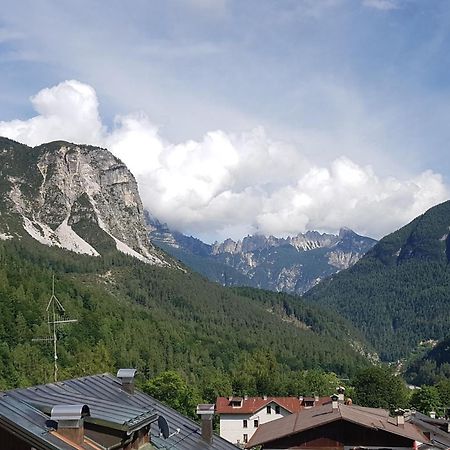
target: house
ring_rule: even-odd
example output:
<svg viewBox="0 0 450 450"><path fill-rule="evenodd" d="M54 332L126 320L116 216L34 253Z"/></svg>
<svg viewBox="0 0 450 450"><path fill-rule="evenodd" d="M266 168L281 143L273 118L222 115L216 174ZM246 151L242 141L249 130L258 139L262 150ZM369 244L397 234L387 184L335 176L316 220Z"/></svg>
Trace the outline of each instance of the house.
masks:
<svg viewBox="0 0 450 450"><path fill-rule="evenodd" d="M433 413L427 416L419 412L412 412L410 418L410 422L416 425L430 440L430 444L422 447L425 449L433 449L446 450L450 449L450 421L445 419L435 417Z"/></svg>
<svg viewBox="0 0 450 450"><path fill-rule="evenodd" d="M0 394L0 450L71 450L75 449L94 450L136 450L159 449L188 450L237 450L234 445L212 433L212 418L214 411L214 405L199 405L198 411L203 421L201 426L153 398L135 388L134 380L136 372L134 369L120 369L116 377L109 374L103 374L90 376L21 389L12 390Z"/></svg>
<svg viewBox="0 0 450 450"><path fill-rule="evenodd" d="M335 449L345 450L365 448L376 449L393 449L398 450L415 449L420 444L429 444L429 439L415 424L405 421L403 412L399 411L396 417L391 417L386 409L368 408L340 403L334 399L331 403L319 407L301 411L297 413L263 425L261 425L245 447L250 448L259 446L263 449Z"/></svg>
<svg viewBox="0 0 450 450"><path fill-rule="evenodd" d="M329 397L269 397L265 396L261 397L246 397L218 397L216 401L216 412L220 417L220 436L232 443L239 445L247 443L251 438L260 425L298 412L303 409L308 409L331 401Z"/></svg>

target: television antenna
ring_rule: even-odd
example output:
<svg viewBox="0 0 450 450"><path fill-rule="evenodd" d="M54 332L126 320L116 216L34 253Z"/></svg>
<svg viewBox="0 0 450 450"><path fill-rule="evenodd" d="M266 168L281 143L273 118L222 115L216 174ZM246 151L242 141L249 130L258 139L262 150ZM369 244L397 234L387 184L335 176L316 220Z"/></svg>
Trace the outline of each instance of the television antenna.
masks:
<svg viewBox="0 0 450 450"><path fill-rule="evenodd" d="M54 359L54 381L57 382L58 374L58 363L57 346L58 338L57 334L58 326L77 322L77 319L71 319L66 316L66 312L63 306L55 294L55 278L53 274L52 283L52 294L50 298L46 309L47 315L47 322L49 329L49 336L42 338L35 338L31 340L35 342L53 343Z"/></svg>

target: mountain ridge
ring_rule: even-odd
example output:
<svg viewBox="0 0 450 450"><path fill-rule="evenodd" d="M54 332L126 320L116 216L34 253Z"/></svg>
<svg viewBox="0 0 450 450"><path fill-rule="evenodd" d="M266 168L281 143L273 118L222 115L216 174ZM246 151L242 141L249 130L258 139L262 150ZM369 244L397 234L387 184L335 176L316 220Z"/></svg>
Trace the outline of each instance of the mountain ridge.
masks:
<svg viewBox="0 0 450 450"><path fill-rule="evenodd" d="M122 162L105 149L93 146L72 144L64 141L55 141L32 148L2 137L0 143L0 211L4 212L0 237L7 240L14 235L21 236L24 232L45 245L56 246L79 253L97 256L112 249L126 253L148 263L163 265L170 263L149 242L143 218L143 209L135 178Z"/></svg>
<svg viewBox="0 0 450 450"><path fill-rule="evenodd" d="M146 218L152 242L194 270L202 274L211 280L226 286L245 286L298 294L302 294L322 279L352 265L368 250L375 244L376 240L358 235L348 228L342 228L338 235L310 231L293 236L282 238L260 235L249 236L237 241L228 239L221 243L207 244L198 239L170 229L146 210Z"/></svg>
<svg viewBox="0 0 450 450"><path fill-rule="evenodd" d="M302 298L306 301L332 309L350 320L365 336L380 353L383 360L392 361L405 357L423 341L443 339L447 335L450 318L450 277L449 260L450 200L433 207L397 231L386 236L352 267L333 276L313 288Z"/></svg>

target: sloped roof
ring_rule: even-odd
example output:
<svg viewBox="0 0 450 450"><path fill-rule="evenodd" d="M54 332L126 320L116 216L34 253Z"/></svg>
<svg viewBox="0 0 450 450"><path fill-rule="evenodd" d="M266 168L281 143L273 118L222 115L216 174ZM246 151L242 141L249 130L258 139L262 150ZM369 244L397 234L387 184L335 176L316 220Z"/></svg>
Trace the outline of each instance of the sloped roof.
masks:
<svg viewBox="0 0 450 450"><path fill-rule="evenodd" d="M292 435L336 421L342 420L363 426L372 429L381 430L416 441L425 443L429 441L424 434L416 427L410 423L406 423L402 426L396 426L394 418L389 417L389 413L385 410L372 408L366 408L358 406L339 404L337 408L333 409L331 403L317 408L307 409L303 410L298 413L260 425L246 446L248 448L263 444Z"/></svg>
<svg viewBox="0 0 450 450"><path fill-rule="evenodd" d="M27 404L6 394L0 394L0 426L19 438L27 442L38 450L73 450L74 447L66 443L50 432L51 428L47 427L47 422L49 417L38 410Z"/></svg>
<svg viewBox="0 0 450 450"><path fill-rule="evenodd" d="M431 433L432 435L431 441L434 447L440 449L445 450L450 448L450 433L446 431L448 425L448 421L441 419L433 419L419 412L414 412L411 416L410 421L413 423L423 431Z"/></svg>
<svg viewBox="0 0 450 450"><path fill-rule="evenodd" d="M275 403L277 404L291 413L296 413L300 411L304 408L303 403L304 399L300 399L297 397L249 397L245 398L239 397L233 397L231 400L226 397L218 397L216 401L216 414L253 414L264 408L271 403ZM316 404L316 406L325 404L325 403L330 402L330 397L321 397ZM242 406L238 407L232 406L231 401L242 401Z"/></svg>
<svg viewBox="0 0 450 450"><path fill-rule="evenodd" d="M236 446L214 434L212 445L208 444L201 438L201 429L198 424L150 396L136 389L133 395L123 391L121 380L107 373L98 375L89 376L23 389L19 389L7 392L8 396L29 405L35 405L46 412L51 410L51 406L58 404L83 403L90 407L91 416L84 421L98 423L99 420L104 420L118 427L140 427L152 417L151 426L151 438L153 445L157 448L169 448L173 450L236 450ZM168 439L161 438L155 418L161 414L168 422L171 435Z"/></svg>

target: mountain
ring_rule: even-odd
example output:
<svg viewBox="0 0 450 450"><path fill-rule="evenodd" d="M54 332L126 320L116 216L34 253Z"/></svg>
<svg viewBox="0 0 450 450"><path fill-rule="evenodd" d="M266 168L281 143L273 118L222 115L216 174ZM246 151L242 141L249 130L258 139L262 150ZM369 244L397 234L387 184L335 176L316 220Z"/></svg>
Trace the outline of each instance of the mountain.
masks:
<svg viewBox="0 0 450 450"><path fill-rule="evenodd" d="M82 254L97 256L114 248L149 263L163 265L169 262L149 243L142 213L143 209L134 177L124 164L105 149L90 146L76 145L60 141L31 148L5 138L0 138L0 211L2 215L0 234L0 239L8 239L14 236L21 237L25 233L45 245L56 246Z"/></svg>
<svg viewBox="0 0 450 450"><path fill-rule="evenodd" d="M211 280L226 286L248 286L281 292L302 294L323 279L356 263L376 242L371 238L360 236L348 229L341 229L339 235L328 234L311 231L293 237L281 238L260 235L248 236L236 242L230 239L212 245L206 244L199 240L171 230L147 212L146 217L150 232L150 237L153 243L194 270L202 274Z"/></svg>
<svg viewBox="0 0 450 450"><path fill-rule="evenodd" d="M303 297L306 302L330 308L352 321L380 353L383 360L392 361L408 356L422 341L443 339L447 336L450 319L450 236L450 200L432 208L399 230L385 237L352 267L335 275L316 286Z"/></svg>
<svg viewBox="0 0 450 450"><path fill-rule="evenodd" d="M287 383L298 378L298 370L318 368L349 376L359 367L367 365L370 348L356 329L346 320L327 310L306 304L296 297L251 289L235 290L223 287L185 269L148 243L141 204L134 179L123 164L104 149L55 141L33 149L6 139L0 139L0 357L0 389L41 383L51 378L53 361L52 346L32 342L32 338L48 337L46 309L51 293L52 274L56 279L56 295L64 306L68 317L79 319L76 324L61 326L58 332L58 358L61 378L111 371L118 367L136 367L145 379L168 369L181 371L192 385L203 391L211 386L252 394L255 390L242 368L258 355L260 363L273 367L275 358L280 370L274 376L279 384L278 393L288 392ZM211 390L203 397L211 402Z"/></svg>

